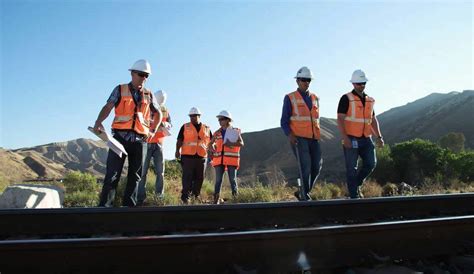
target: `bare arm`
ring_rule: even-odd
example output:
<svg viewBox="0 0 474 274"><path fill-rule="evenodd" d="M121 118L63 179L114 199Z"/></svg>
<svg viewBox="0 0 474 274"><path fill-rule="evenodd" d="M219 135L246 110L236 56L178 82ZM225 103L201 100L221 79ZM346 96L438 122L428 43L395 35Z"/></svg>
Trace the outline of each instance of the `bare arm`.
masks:
<svg viewBox="0 0 474 274"><path fill-rule="evenodd" d="M384 142L380 129L378 121L378 120L375 115L373 118L373 120L371 126L372 126L372 130L373 134L377 137L377 144L379 147L383 147L384 146Z"/></svg>
<svg viewBox="0 0 474 274"><path fill-rule="evenodd" d="M338 127L342 137L344 147L349 148L353 147L348 136L345 130L344 122L346 115L341 113L338 113L337 120Z"/></svg>
<svg viewBox="0 0 474 274"><path fill-rule="evenodd" d="M180 153L180 148L181 148L183 144L183 140L179 139L178 139L176 144L176 148L175 155L176 159L180 159L181 154Z"/></svg>
<svg viewBox="0 0 474 274"><path fill-rule="evenodd" d="M103 127L102 123L109 115L111 111L114 107L115 106L114 103L106 103L100 112L94 126L94 130L97 132L101 132L105 131L104 127Z"/></svg>

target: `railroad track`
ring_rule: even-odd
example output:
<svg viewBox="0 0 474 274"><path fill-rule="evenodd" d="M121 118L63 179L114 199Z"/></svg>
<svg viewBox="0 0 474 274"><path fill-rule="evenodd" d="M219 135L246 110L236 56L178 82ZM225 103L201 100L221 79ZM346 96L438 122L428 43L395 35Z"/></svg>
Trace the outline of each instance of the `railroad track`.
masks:
<svg viewBox="0 0 474 274"><path fill-rule="evenodd" d="M79 208L57 209L30 209L0 210L0 239L6 239L24 237L77 237L81 237L107 234L116 235L125 235L162 234L182 232L215 232L281 228L293 228L333 224L365 223L378 221L405 220L435 217L469 215L474 215L474 193L462 194L377 198L356 200L336 200L301 202L266 203L244 204L179 206L129 208Z"/></svg>
<svg viewBox="0 0 474 274"><path fill-rule="evenodd" d="M325 271L384 260L408 259L471 253L474 246L474 194L458 194L409 197L305 202L147 208L106 208L33 210L0 210L0 273L97 273L166 273L187 272L216 273L286 273L306 270Z"/></svg>
<svg viewBox="0 0 474 274"><path fill-rule="evenodd" d="M285 229L279 229L257 231L130 237L66 239L12 240L0 242L0 272L5 273L36 273L41 272L52 273L56 272L75 273L174 273L178 272L221 273L285 273L306 270L327 270L375 261L376 258L405 259L447 255L465 252L474 241L474 215L466 216L364 224Z"/></svg>

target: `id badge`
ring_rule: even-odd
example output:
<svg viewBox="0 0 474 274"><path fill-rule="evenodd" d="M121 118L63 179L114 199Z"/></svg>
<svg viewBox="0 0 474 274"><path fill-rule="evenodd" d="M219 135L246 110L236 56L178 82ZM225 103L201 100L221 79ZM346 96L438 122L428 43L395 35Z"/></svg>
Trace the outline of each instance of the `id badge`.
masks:
<svg viewBox="0 0 474 274"><path fill-rule="evenodd" d="M352 140L352 148L358 148L358 144L357 140Z"/></svg>

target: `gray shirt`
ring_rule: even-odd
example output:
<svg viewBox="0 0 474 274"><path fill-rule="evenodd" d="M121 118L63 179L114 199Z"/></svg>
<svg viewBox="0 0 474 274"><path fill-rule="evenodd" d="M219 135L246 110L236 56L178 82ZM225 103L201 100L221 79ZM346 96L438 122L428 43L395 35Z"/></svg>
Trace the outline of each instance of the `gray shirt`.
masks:
<svg viewBox="0 0 474 274"><path fill-rule="evenodd" d="M125 140L128 141L143 141L143 136L139 134L132 130L120 130L114 129L111 131L115 134L117 134ZM119 102L121 97L120 90L120 84L114 88L106 103L113 103L116 107ZM142 98L141 97L140 90L134 88L130 81L128 85L135 102L140 103ZM152 113L157 112L160 108L155 96L151 93L150 93L152 100L151 109Z"/></svg>

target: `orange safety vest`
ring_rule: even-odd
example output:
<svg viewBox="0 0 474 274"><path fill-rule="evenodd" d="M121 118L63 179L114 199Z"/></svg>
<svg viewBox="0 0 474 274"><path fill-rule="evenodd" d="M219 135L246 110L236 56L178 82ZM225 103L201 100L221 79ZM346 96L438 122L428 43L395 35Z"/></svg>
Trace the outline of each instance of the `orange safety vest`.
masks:
<svg viewBox="0 0 474 274"><path fill-rule="evenodd" d="M358 96L354 96L352 92L346 94L349 100L349 105L344 122L344 126L346 134L356 137L362 137L360 136L370 137L372 134L372 130L373 108L375 101L374 99L366 95L365 96L365 106L363 105L361 100Z"/></svg>
<svg viewBox="0 0 474 274"><path fill-rule="evenodd" d="M190 122L185 124L184 125L184 137L183 144L181 148L181 155L193 155L197 154L202 157L206 159L207 155L208 146L210 142L210 130L208 126L202 123L199 133L197 131L194 125Z"/></svg>
<svg viewBox="0 0 474 274"><path fill-rule="evenodd" d="M166 136L164 132L164 128L163 124L160 124L160 125L153 136L153 137L148 140L148 143L158 143L163 144L164 140ZM168 110L165 106L161 106L162 117L163 117L161 122L168 122L169 114Z"/></svg>
<svg viewBox="0 0 474 274"><path fill-rule="evenodd" d="M212 156L213 156L212 161L212 166L214 167L220 165L228 166L227 165L239 167L240 163L240 152L241 146L232 146L224 145L223 140L221 129L218 129L214 134L213 138L215 138L216 149ZM240 134L240 129L236 128L232 128L239 132Z"/></svg>
<svg viewBox="0 0 474 274"><path fill-rule="evenodd" d="M319 107L319 99L315 94L310 92L310 96L312 101L312 106L311 110L309 109L300 93L297 91L288 94L292 107L292 114L290 118L290 128L292 132L295 136L313 139L320 139Z"/></svg>
<svg viewBox="0 0 474 274"><path fill-rule="evenodd" d="M150 119L150 105L152 100L152 96L150 91L144 88L140 91L141 95L141 101L139 106L136 106L132 95L129 88L128 84L121 84L120 87L120 91L121 97L119 103L115 108L115 117L112 126L113 129L126 130L133 130L139 134L146 135L149 133Z"/></svg>

